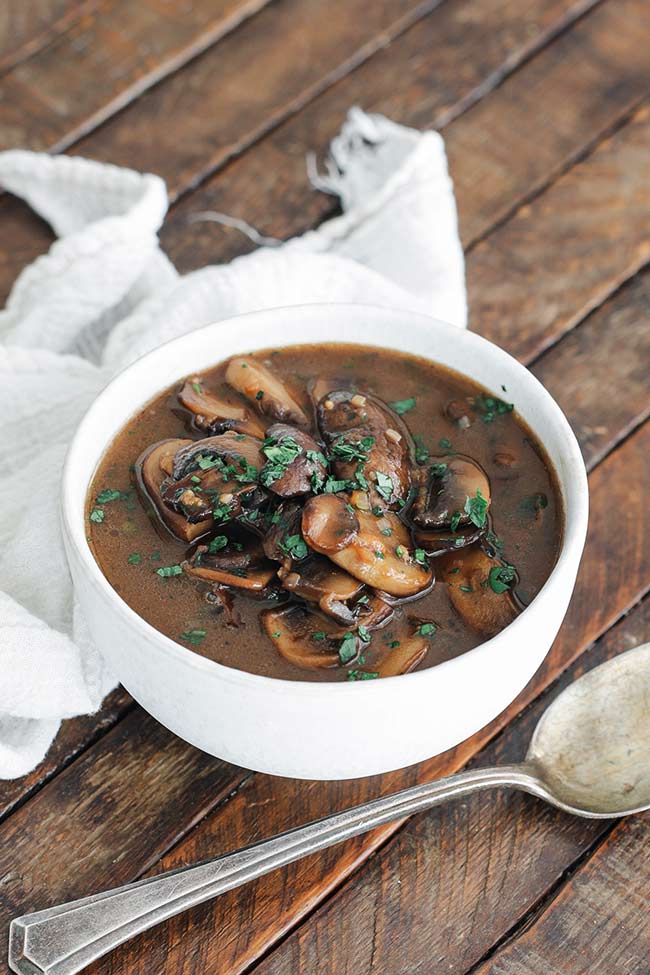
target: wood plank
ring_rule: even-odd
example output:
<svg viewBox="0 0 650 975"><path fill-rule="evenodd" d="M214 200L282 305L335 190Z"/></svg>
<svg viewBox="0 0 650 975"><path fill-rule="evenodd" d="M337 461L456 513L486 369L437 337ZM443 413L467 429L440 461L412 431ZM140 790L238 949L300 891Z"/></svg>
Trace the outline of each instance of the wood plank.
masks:
<svg viewBox="0 0 650 975"><path fill-rule="evenodd" d="M422 22L370 62L358 69L274 132L252 151L233 163L175 208L162 232L163 245L182 271L233 257L249 248L239 233L214 224L194 224L188 232L187 217L196 211L217 210L245 219L267 235L283 239L315 225L332 212L332 198L313 192L305 172L304 156L311 148L324 153L350 105L359 104L415 127L443 127L458 201L461 236L466 246L485 233L508 212L535 193L625 115L649 91L647 52L633 42L644 0L620 0L599 5L510 76L478 104L445 126L444 122L473 97L478 83L468 84L458 74L459 52L454 42L460 23L443 21L444 6L438 13L446 32L441 35L433 17ZM482 59L486 33L478 24L463 44L474 41L462 63ZM412 63L424 65L413 86L403 84ZM630 176L630 186L642 183L643 166ZM424 71L435 72L435 86L425 83ZM639 237L639 223L634 220L626 233ZM472 282L470 257L467 279ZM622 44L611 44L614 35Z"/></svg>
<svg viewBox="0 0 650 975"><path fill-rule="evenodd" d="M205 814L239 786L249 773L215 759L187 745L137 708L83 755L0 825L0 911L4 921L22 912L23 908L35 908L130 880L156 860ZM7 923L0 929L0 954L6 957Z"/></svg>
<svg viewBox="0 0 650 975"><path fill-rule="evenodd" d="M650 423L645 426L591 474L592 516L588 544L575 593L565 623L544 665L517 700L487 728L449 752L416 766L378 777L347 782L321 783L281 780L255 774L236 795L203 822L155 867L155 872L212 855L397 789L458 770L563 671L650 586L650 566L642 551L644 531L650 530L650 513L643 499L628 485L642 483L650 476ZM215 975L241 973L354 872L399 827L395 823L292 865L170 922L118 950L113 957L91 968L93 974L118 971L172 973L193 971L192 964ZM607 574L604 568L607 563L626 564L626 573ZM349 927L349 945L357 935L353 926ZM254 925L242 925L242 918L254 918Z"/></svg>
<svg viewBox="0 0 650 975"><path fill-rule="evenodd" d="M0 82L0 148L62 149L149 87L203 51L264 6L268 0L195 0L190 4L173 5L163 0L104 0L32 57L16 65Z"/></svg>
<svg viewBox="0 0 650 975"><path fill-rule="evenodd" d="M0 9L0 72L4 72L48 43L55 36L65 31L77 18L97 5L100 0L26 0L5 0Z"/></svg>
<svg viewBox="0 0 650 975"><path fill-rule="evenodd" d="M332 104L321 95L304 125L288 129L279 155L273 140L256 147L252 157L261 161L250 169L248 163L228 194L231 167L219 184L219 208L237 214L242 208L252 222L263 223L278 211L289 219L280 236L295 232L332 207L331 199L310 190L305 174L304 151L325 146L337 130L349 106L358 103L408 119L407 105L421 105L424 126L459 112L488 91L535 50L593 5L594 0L497 0L487 5L480 0L456 0L443 4L332 89ZM223 165L235 151L242 151L270 124L296 108L296 80L274 91L271 81L282 81L275 53L256 32L261 20L257 16L248 29L240 29L208 55L189 66L74 147L79 153L161 173L167 178L171 197L177 197L199 178L190 162L197 158L200 171ZM1 219L13 248L0 251L0 294L6 295L19 270L50 245L51 234L15 200L0 200ZM219 250L220 230L211 225L197 225L189 231L182 211L175 228L186 249L180 262L183 270L236 255L246 248L240 233L226 236L229 248ZM309 30L303 20L316 0L307 5L300 4L301 18L285 24L287 44L292 37L302 53ZM263 71L270 78L262 91L256 81L242 105L242 61L258 78ZM213 193L197 197L194 210L213 206ZM402 109L391 101L397 90L404 93ZM202 111L196 114L197 92L201 94ZM377 17L385 7L385 3L372 8ZM273 31L280 31L281 22L273 20ZM413 77L413 83L404 86L403 77ZM219 119L219 132L215 135L215 118ZM435 65L435 84L430 83ZM388 39L385 29L379 40Z"/></svg>
<svg viewBox="0 0 650 975"><path fill-rule="evenodd" d="M21 778L0 782L0 820L4 819L63 768L122 719L132 706L132 700L124 688L118 687L104 701L99 711L94 714L64 721L58 734L43 761L33 770Z"/></svg>
<svg viewBox="0 0 650 975"><path fill-rule="evenodd" d="M536 356L586 315L650 259L650 241L647 228L650 211L650 188L644 169L650 143L650 108L645 106L633 119L582 163L574 167L544 193L471 251L466 262L472 319L480 333L527 361Z"/></svg>
<svg viewBox="0 0 650 975"><path fill-rule="evenodd" d="M541 917L518 938L507 945L476 970L476 975L545 975L549 972L565 975L588 973L592 975L609 975L620 972L626 975L647 975L650 952L650 858L647 853L650 836L650 817L643 815L622 820L598 851L571 879Z"/></svg>
<svg viewBox="0 0 650 975"><path fill-rule="evenodd" d="M528 796L502 790L481 794L413 818L361 871L254 971L262 975L303 971L318 975L329 971L377 973L445 970L446 975L461 975L476 963L547 895L569 869L612 829L611 821L583 820L563 814ZM583 673L628 648L650 640L650 599L646 599L573 665L552 688L508 726L472 765L489 766L520 761L540 715L557 694ZM565 971L549 963L543 973ZM565 970L576 975L575 959ZM525 968L527 975L537 969Z"/></svg>
<svg viewBox="0 0 650 975"><path fill-rule="evenodd" d="M645 271L635 277L532 365L532 371L561 404L579 440L588 467L594 467L614 445L650 415L650 385L648 381L648 365L650 361L650 271ZM607 408L602 410L603 398L610 400Z"/></svg>

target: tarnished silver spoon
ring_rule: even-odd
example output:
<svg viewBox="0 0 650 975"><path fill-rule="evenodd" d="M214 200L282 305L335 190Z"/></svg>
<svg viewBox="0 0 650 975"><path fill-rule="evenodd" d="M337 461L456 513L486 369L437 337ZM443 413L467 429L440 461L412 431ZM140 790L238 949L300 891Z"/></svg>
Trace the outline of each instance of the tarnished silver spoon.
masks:
<svg viewBox="0 0 650 975"><path fill-rule="evenodd" d="M110 891L17 918L10 925L9 967L22 975L72 975L129 938L178 913L281 866L397 818L425 810L450 799L491 787L504 786L526 791L572 814L594 818L618 817L650 808L650 643L597 667L563 691L543 714L534 733L525 761L519 765L467 771L375 800L195 866L183 868Z"/></svg>

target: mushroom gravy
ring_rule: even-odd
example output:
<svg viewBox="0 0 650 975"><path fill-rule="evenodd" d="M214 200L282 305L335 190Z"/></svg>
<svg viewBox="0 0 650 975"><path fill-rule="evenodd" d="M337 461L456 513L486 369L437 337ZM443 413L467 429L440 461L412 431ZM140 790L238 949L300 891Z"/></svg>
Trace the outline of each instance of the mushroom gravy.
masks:
<svg viewBox="0 0 650 975"><path fill-rule="evenodd" d="M536 595L554 567L562 536L563 514L555 475L541 445L517 415L503 386L499 399L460 374L412 355L357 345L321 344L268 350L232 358L165 391L134 417L112 442L95 473L87 498L87 535L96 560L111 585L135 612L178 643L222 664L261 675L294 680L366 680L428 667L467 651L503 629Z"/></svg>

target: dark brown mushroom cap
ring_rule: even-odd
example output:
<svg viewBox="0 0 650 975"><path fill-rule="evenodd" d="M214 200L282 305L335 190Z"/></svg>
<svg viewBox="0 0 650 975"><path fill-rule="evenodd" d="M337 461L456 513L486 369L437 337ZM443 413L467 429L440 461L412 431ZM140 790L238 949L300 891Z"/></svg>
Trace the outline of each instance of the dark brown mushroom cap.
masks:
<svg viewBox="0 0 650 975"><path fill-rule="evenodd" d="M426 636L421 634L419 622L403 619L402 624L397 631L398 640L394 641L399 645L389 648L377 666L376 670L380 678L404 674L413 670L424 660L429 648L429 642Z"/></svg>
<svg viewBox="0 0 650 975"><path fill-rule="evenodd" d="M309 559L288 571L281 568L278 573L282 580L283 587L292 594L309 602L316 603L324 613L343 625L349 626L354 624L355 618L353 599L360 594L363 588L361 583L339 568L326 558L318 555L312 555Z"/></svg>
<svg viewBox="0 0 650 975"><path fill-rule="evenodd" d="M490 573L494 570L503 569L503 564L487 555L478 545L455 555L451 554L441 557L440 562L442 579L447 586L449 597L456 611L468 626L487 637L495 635L513 621L518 614L518 610L510 590L496 592L490 582Z"/></svg>
<svg viewBox="0 0 650 975"><path fill-rule="evenodd" d="M179 450L186 448L192 441L184 439L168 439L151 445L139 456L134 465L135 478L137 488L146 505L150 505L158 516L162 524L176 537L188 543L211 529L213 523L212 516L191 521L181 513L170 508L163 499L163 486L167 484L173 467L174 459Z"/></svg>
<svg viewBox="0 0 650 975"><path fill-rule="evenodd" d="M264 427L258 418L251 416L243 404L232 403L220 397L205 387L203 380L198 375L187 379L178 393L178 399L181 406L191 415L193 427L210 435L215 435L230 430L262 439L265 434Z"/></svg>
<svg viewBox="0 0 650 975"><path fill-rule="evenodd" d="M379 517L368 511L353 508L344 495L320 495L310 499L305 506L302 523L304 537L311 547L325 555L351 575L373 588L398 597L412 596L430 587L434 581L431 569L416 560L408 529L393 512L386 512Z"/></svg>
<svg viewBox="0 0 650 975"><path fill-rule="evenodd" d="M489 508L491 495L488 475L476 461L462 455L446 456L432 459L433 463L419 471L419 482L410 513L410 519L417 528L438 530L449 529L456 515L457 525L464 526L470 524L470 516L466 509L468 499L482 498Z"/></svg>
<svg viewBox="0 0 650 975"><path fill-rule="evenodd" d="M340 551L350 544L359 530L359 520L346 495L338 494L324 494L307 499L302 512L302 532L309 545L316 551L329 556Z"/></svg>
<svg viewBox="0 0 650 975"><path fill-rule="evenodd" d="M329 450L333 471L338 479L356 482L359 470L368 483L373 504L382 507L400 507L407 497L410 489L411 463L413 453L411 436L404 422L384 403L375 396L346 389L335 389L322 396L316 410L318 426ZM363 481L359 481L361 488L365 487Z"/></svg>
<svg viewBox="0 0 650 975"><path fill-rule="evenodd" d="M323 485L327 472L327 460L320 445L307 433L287 424L277 423L269 427L263 448L267 461L261 472L261 482L270 490L281 497L292 497L309 493Z"/></svg>
<svg viewBox="0 0 650 975"><path fill-rule="evenodd" d="M281 609L268 609L261 614L262 626L280 654L289 662L303 669L317 669L338 667L342 662L338 652L342 642L340 628L301 605L290 605ZM358 653L360 644L358 638L350 636L348 643L353 641L354 655L344 662L351 662Z"/></svg>
<svg viewBox="0 0 650 975"><path fill-rule="evenodd" d="M307 416L283 383L260 362L252 357L237 356L231 359L228 364L225 376L227 383L248 399L262 415L267 416L276 421L290 423L303 427L308 425Z"/></svg>
<svg viewBox="0 0 650 975"><path fill-rule="evenodd" d="M256 480L265 461L262 451L262 440L243 434L228 431L221 434L191 442L175 455L172 475L177 481L189 473L194 473L201 465L202 460L214 459L222 462L227 467L232 468L228 473L241 483L246 483L246 474L252 480Z"/></svg>
<svg viewBox="0 0 650 975"><path fill-rule="evenodd" d="M443 529L435 530L414 529L414 538L417 545L424 550L428 557L435 557L444 553L458 551L478 541L486 530L469 523L455 532L447 531Z"/></svg>
<svg viewBox="0 0 650 975"><path fill-rule="evenodd" d="M190 575L208 581L248 590L260 591L266 588L275 574L276 568L264 555L259 539L252 536L242 536L235 538L226 538L226 536L217 536L208 544L198 546L191 558L182 563L184 571Z"/></svg>
<svg viewBox="0 0 650 975"><path fill-rule="evenodd" d="M302 506L299 501L289 500L281 502L274 510L267 511L264 517L263 524L267 526L264 536L263 543L264 550L268 558L280 562L285 562L287 558L286 545L286 539L301 535Z"/></svg>

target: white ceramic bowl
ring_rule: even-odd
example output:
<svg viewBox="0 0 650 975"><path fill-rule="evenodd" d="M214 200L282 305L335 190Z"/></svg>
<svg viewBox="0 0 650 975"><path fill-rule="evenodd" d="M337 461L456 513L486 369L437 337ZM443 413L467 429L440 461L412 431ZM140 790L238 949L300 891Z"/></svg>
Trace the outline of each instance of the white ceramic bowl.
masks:
<svg viewBox="0 0 650 975"><path fill-rule="evenodd" d="M211 754L249 768L283 776L329 779L363 776L399 768L438 754L472 735L505 708L531 678L551 646L566 611L585 540L588 512L587 477L578 444L561 410L532 374L496 346L474 334L413 313L356 305L316 305L258 312L204 327L156 349L120 373L96 399L78 429L66 460L62 496L64 537L75 588L95 641L125 687L152 715L182 738ZM530 606L500 634L470 651L430 669L371 682L331 683L291 682L249 674L215 663L165 637L127 606L104 578L87 544L84 527L84 503L88 485L107 446L127 421L157 394L188 373L203 370L232 355L263 348L323 341L353 342L395 349L423 356L464 373L497 394L503 382L518 411L545 446L557 472L564 501L566 525L562 549L552 574Z"/></svg>

